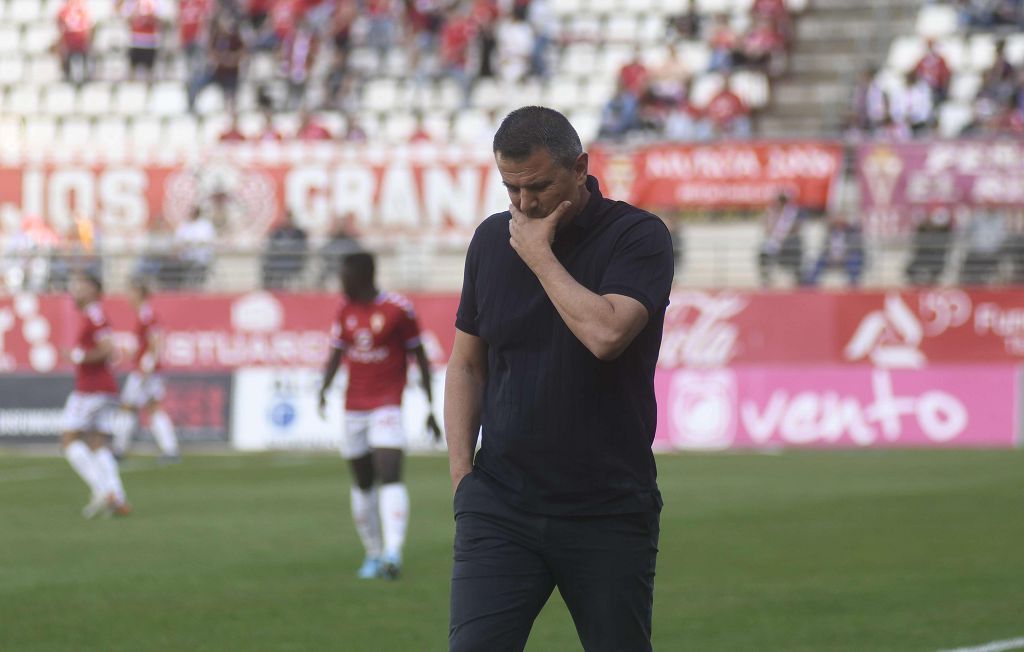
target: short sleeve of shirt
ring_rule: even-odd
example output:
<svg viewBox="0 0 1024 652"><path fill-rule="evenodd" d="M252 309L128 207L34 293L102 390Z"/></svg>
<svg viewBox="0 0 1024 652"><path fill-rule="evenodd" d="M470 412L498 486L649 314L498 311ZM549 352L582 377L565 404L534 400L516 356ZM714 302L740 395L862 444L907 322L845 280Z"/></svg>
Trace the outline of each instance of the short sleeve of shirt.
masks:
<svg viewBox="0 0 1024 652"><path fill-rule="evenodd" d="M330 335L330 344L332 348L344 350L346 348L342 338L342 324L344 308L344 303L337 310L335 318L331 326Z"/></svg>
<svg viewBox="0 0 1024 652"><path fill-rule="evenodd" d="M95 307L87 312L88 329L94 342L97 344L111 336L111 329L105 315L101 309Z"/></svg>
<svg viewBox="0 0 1024 652"><path fill-rule="evenodd" d="M652 315L667 305L674 272L674 257L671 237L667 228L659 219L653 217L639 221L623 233L616 245L598 291L599 295L616 294L632 298L643 304Z"/></svg>
<svg viewBox="0 0 1024 652"><path fill-rule="evenodd" d="M476 300L476 278L481 234L482 230L478 229L471 242L467 252L462 290L459 306L457 312L455 325L457 329L474 336L479 336L478 313L478 308Z"/></svg>
<svg viewBox="0 0 1024 652"><path fill-rule="evenodd" d="M421 344L421 332L417 317L411 303L406 302L400 311L401 319L399 330L404 344L407 349L414 349Z"/></svg>

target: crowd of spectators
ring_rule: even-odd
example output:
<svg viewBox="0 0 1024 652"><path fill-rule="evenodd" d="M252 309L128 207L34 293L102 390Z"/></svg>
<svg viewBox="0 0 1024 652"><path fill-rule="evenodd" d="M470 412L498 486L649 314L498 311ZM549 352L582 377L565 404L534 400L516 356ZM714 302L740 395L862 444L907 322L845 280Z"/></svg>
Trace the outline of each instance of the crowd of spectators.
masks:
<svg viewBox="0 0 1024 652"><path fill-rule="evenodd" d="M301 109L351 109L364 77L381 73L390 53L398 49L409 54L408 77L419 84L444 78L456 80L467 103L473 83L484 76L509 81L548 77L552 67L552 51L557 23L548 0L117 0L117 17L125 22L130 36L126 53L132 77L146 81L170 75L159 66L176 52L183 53L189 108L194 110L198 96L210 84L222 89L227 111L235 110L239 87L245 80L252 55L270 53L275 63L274 80L282 82L286 91L273 96L274 109L294 111ZM89 80L94 69L91 53L95 26L86 0L66 0L57 17L60 37L56 46L67 81L79 84ZM355 46L365 46L378 53L376 70L354 70L349 59ZM308 91L315 67L326 68L326 92L312 99ZM176 3L177 12L169 11L169 3Z"/></svg>
<svg viewBox="0 0 1024 652"><path fill-rule="evenodd" d="M618 140L639 134L674 141L702 141L722 137L745 138L751 135L751 108L731 89L731 73L739 69L760 71L773 78L784 73L793 34L793 20L783 0L754 0L750 12L751 26L744 32L736 30L729 15L719 15L705 20L693 12L669 17L670 41L666 58L657 65L647 66L643 60L643 50L638 48L634 57L622 67L617 82L616 91L605 107L602 116L601 137ZM680 54L676 41L701 39L710 47L710 62L707 72L722 73L722 87L701 107L694 103L691 91L692 79L705 70L692 70Z"/></svg>

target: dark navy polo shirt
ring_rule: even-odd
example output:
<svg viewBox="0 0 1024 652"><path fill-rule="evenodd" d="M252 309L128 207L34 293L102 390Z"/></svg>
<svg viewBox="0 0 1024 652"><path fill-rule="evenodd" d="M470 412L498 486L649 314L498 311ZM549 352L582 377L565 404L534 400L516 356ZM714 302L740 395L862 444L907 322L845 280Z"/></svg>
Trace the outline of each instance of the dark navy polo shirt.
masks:
<svg viewBox="0 0 1024 652"><path fill-rule="evenodd" d="M559 230L552 250L575 280L594 293L627 295L643 304L649 312L649 322L619 358L602 362L583 346L562 320L538 280L509 244L509 212L492 215L478 227L469 247L456 328L483 339L488 347L488 369L482 408L482 445L474 461L475 472L509 503L524 510L543 514L586 515L644 512L661 509L652 444L656 427L654 376L674 269L670 231L658 217L628 204L603 198L595 177L588 177L589 202L570 224Z"/></svg>

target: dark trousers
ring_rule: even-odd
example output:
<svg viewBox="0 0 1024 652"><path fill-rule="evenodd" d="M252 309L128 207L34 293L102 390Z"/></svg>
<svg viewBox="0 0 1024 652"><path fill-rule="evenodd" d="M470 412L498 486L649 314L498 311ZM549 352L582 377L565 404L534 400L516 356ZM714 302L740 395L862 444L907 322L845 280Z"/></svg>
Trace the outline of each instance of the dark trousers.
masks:
<svg viewBox="0 0 1024 652"><path fill-rule="evenodd" d="M465 477L458 487L454 502L456 523L449 637L449 652L523 651L533 622L556 586L566 603L586 652L638 652L651 650L651 639L654 577L659 533L658 512L585 517L544 516L515 509L498 497L477 471Z"/></svg>

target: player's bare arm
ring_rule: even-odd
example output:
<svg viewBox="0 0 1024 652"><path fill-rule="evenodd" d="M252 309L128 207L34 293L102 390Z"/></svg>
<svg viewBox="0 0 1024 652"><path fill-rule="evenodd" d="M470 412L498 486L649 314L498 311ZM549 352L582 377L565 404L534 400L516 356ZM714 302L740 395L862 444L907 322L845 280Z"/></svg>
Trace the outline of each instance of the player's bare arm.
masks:
<svg viewBox="0 0 1024 652"><path fill-rule="evenodd" d="M559 314L573 333L588 350L601 360L612 360L618 357L644 328L649 316L643 304L632 298L617 294L599 295L578 283L558 260L551 248L559 222L567 215L571 207L571 202L562 202L548 217L531 219L513 205L509 206L512 216L509 226L511 245L538 278Z"/></svg>
<svg viewBox="0 0 1024 652"><path fill-rule="evenodd" d="M343 350L336 347L332 347L324 371L323 379L319 393L319 410L321 418L324 418L324 413L326 406L326 392L329 389L340 366L343 354Z"/></svg>
<svg viewBox="0 0 1024 652"><path fill-rule="evenodd" d="M427 398L428 406L428 414L426 422L427 429L435 441L439 441L442 436L442 432L433 413L432 376L429 359L422 344L420 344L412 350L419 370L423 388Z"/></svg>
<svg viewBox="0 0 1024 652"><path fill-rule="evenodd" d="M450 471L453 493L463 478L472 470L474 451L481 421L483 391L487 375L487 345L481 338L456 330L455 340L446 375L444 410L445 433L449 452Z"/></svg>

